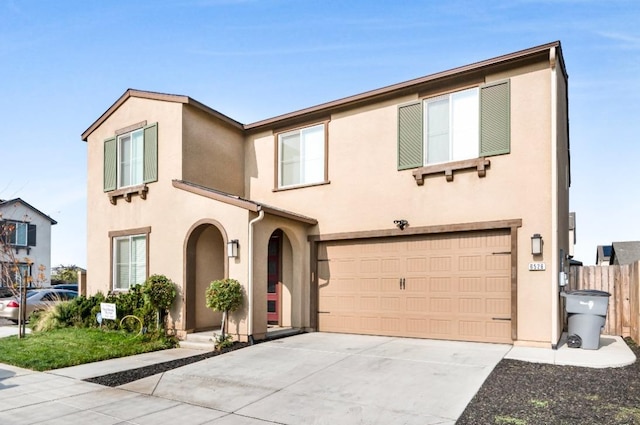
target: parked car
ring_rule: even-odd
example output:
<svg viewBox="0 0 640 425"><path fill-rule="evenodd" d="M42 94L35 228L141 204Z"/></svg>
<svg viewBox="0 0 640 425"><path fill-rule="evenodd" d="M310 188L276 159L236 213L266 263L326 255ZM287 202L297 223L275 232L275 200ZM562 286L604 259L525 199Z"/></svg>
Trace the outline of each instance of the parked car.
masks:
<svg viewBox="0 0 640 425"><path fill-rule="evenodd" d="M77 292L78 292L78 284L72 284L68 283L70 284L57 284L52 286L52 289L62 289L71 290Z"/></svg>
<svg viewBox="0 0 640 425"><path fill-rule="evenodd" d="M70 300L77 297L77 292L71 290L47 288L48 289L40 289L28 290L26 296L26 315L27 319L33 312L43 310L60 302ZM5 318L17 323L19 315L19 301L17 297L0 299L0 317Z"/></svg>
<svg viewBox="0 0 640 425"><path fill-rule="evenodd" d="M0 286L0 298L6 298L13 297L15 294L15 290L14 290L11 288L3 286Z"/></svg>

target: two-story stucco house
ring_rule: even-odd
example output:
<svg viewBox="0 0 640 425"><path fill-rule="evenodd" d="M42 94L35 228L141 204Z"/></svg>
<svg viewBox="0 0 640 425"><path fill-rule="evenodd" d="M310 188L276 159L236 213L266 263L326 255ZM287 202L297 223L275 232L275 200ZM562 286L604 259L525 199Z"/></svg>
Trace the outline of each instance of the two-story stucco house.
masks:
<svg viewBox="0 0 640 425"><path fill-rule="evenodd" d="M559 41L543 45L244 125L186 96L128 90L81 135L88 148L88 292L125 291L151 274L165 274L177 283L181 292L171 311L170 325L180 335L218 326L220 319L205 307L204 292L211 280L227 277L238 279L246 289L245 305L231 316L230 331L241 340L264 338L269 324L309 330L549 346L559 342L562 326L558 297L569 250L569 191L570 179L567 77Z"/></svg>
<svg viewBox="0 0 640 425"><path fill-rule="evenodd" d="M57 224L55 220L21 199L17 198L9 200L0 200L0 244L9 249L8 254L0 250L0 286L18 285L24 283L28 286L49 286L51 271L51 226Z"/></svg>

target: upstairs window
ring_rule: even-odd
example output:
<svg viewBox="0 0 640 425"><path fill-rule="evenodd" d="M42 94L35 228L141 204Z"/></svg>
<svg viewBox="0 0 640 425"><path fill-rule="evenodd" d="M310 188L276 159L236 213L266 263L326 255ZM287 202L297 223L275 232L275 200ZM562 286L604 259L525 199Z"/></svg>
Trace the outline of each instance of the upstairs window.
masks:
<svg viewBox="0 0 640 425"><path fill-rule="evenodd" d="M478 111L479 99L479 90L475 88L432 99L425 100L423 106L424 116L425 164L430 164L476 158L479 152L479 115Z"/></svg>
<svg viewBox="0 0 640 425"><path fill-rule="evenodd" d="M510 100L509 81L503 81L423 100L419 102L400 106L398 113L398 169L402 170L436 164L510 153Z"/></svg>
<svg viewBox="0 0 640 425"><path fill-rule="evenodd" d="M104 145L104 191L107 192L157 181L158 177L157 157L158 145L158 136L157 123L148 126L144 123L135 128L105 140Z"/></svg>
<svg viewBox="0 0 640 425"><path fill-rule="evenodd" d="M279 134L277 138L278 142L277 155L278 166L277 187L282 188L326 182L326 140L325 123L313 126L299 129Z"/></svg>
<svg viewBox="0 0 640 425"><path fill-rule="evenodd" d="M6 244L18 247L29 247L36 246L36 225L23 222L13 221L0 222L0 235L4 240Z"/></svg>
<svg viewBox="0 0 640 425"><path fill-rule="evenodd" d="M142 184L143 180L143 169L144 145L143 130L141 129L117 137L118 159L118 167L117 171L118 179L118 188L132 186Z"/></svg>

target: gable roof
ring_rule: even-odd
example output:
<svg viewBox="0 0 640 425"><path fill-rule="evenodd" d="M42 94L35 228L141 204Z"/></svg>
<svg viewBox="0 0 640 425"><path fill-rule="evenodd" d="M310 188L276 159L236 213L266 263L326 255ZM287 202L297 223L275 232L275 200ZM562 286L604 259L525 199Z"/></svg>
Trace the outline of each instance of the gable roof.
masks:
<svg viewBox="0 0 640 425"><path fill-rule="evenodd" d="M624 265L633 263L640 260L640 241L625 241L623 242L613 242L612 246L610 264L615 265Z"/></svg>
<svg viewBox="0 0 640 425"><path fill-rule="evenodd" d="M131 97L169 102L180 103L193 106L241 130L244 128L242 124L223 114L187 96L161 93L131 89L127 89L122 96L93 123L81 135L83 141L87 141L88 137L121 106Z"/></svg>
<svg viewBox="0 0 640 425"><path fill-rule="evenodd" d="M497 70L518 64L543 58L551 61L550 50L555 49L555 55L553 59L562 71L563 77L567 77L560 41L549 43L441 72L384 87L292 112L244 125L221 113L187 96L167 94L129 89L82 134L82 140L86 141L90 134L94 131L129 98L134 97L187 104L200 109L244 131L257 131L267 128L280 127L303 121L326 117L332 112L384 100L390 98L412 93L437 81L485 72L490 69Z"/></svg>
<svg viewBox="0 0 640 425"><path fill-rule="evenodd" d="M3 207L8 206L14 203L20 203L43 217L51 222L52 226L53 225L57 224L57 221L56 221L49 216L45 214L31 205L20 198L13 198L15 199L7 200L0 200L0 209Z"/></svg>

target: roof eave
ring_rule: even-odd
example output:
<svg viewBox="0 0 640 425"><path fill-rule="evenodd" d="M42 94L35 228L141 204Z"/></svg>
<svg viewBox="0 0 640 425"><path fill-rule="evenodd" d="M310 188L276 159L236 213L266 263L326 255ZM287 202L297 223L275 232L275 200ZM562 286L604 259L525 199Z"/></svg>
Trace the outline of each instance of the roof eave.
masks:
<svg viewBox="0 0 640 425"><path fill-rule="evenodd" d="M91 134L101 125L119 108L130 98L134 97L160 101L180 103L190 105L203 111L240 130L243 130L243 125L237 121L187 96L161 93L131 89L129 89L113 104L88 128L81 135L82 140L86 142Z"/></svg>
<svg viewBox="0 0 640 425"><path fill-rule="evenodd" d="M244 129L248 131L258 131L262 129L278 126L283 123L304 116L309 116L327 114L332 110L355 106L362 103L367 103L388 97L401 95L405 91L413 91L417 87L447 78L473 72L480 71L484 69L501 66L508 63L521 61L541 54L553 48L558 48L557 57L565 75L564 63L559 41L553 42L500 56L490 59L466 65L399 83L336 100L263 120L245 125Z"/></svg>

